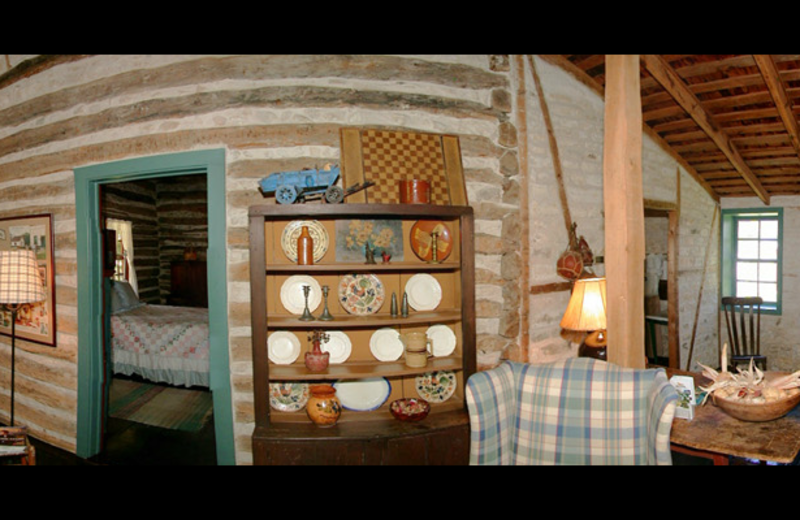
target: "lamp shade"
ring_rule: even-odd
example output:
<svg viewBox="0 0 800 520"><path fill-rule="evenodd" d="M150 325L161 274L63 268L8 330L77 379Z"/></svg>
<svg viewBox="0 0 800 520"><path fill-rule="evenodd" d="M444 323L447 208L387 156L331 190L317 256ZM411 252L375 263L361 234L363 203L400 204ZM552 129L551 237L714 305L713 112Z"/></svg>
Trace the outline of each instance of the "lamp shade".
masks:
<svg viewBox="0 0 800 520"><path fill-rule="evenodd" d="M0 304L19 304L45 301L46 295L34 251L28 250L13 250L11 251L0 251Z"/></svg>
<svg viewBox="0 0 800 520"><path fill-rule="evenodd" d="M565 314L561 321L560 326L565 329L579 331L594 331L606 329L606 278L588 278L576 280Z"/></svg>

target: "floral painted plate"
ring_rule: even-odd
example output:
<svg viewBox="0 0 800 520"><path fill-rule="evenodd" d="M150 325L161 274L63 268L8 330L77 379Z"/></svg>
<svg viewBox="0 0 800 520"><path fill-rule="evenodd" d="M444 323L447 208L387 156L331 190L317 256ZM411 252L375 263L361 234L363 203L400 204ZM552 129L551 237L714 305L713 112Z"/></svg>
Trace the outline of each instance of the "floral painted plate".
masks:
<svg viewBox="0 0 800 520"><path fill-rule="evenodd" d="M286 412L295 412L301 410L306 406L309 396L309 389L308 384L295 382L281 382L277 383L270 383L269 387L270 391L270 404L273 409Z"/></svg>
<svg viewBox="0 0 800 520"><path fill-rule="evenodd" d="M343 308L350 314L363 315L375 314L381 307L385 299L384 288L383 284L378 277L372 274L354 274L342 276L339 286L339 301Z"/></svg>
<svg viewBox="0 0 800 520"><path fill-rule="evenodd" d="M287 258L293 262L297 262L297 241L303 226L307 226L313 242L313 260L315 264L324 257L329 245L329 239L328 234L323 225L319 222L315 220L296 220L288 223L284 229L281 236L281 246Z"/></svg>
<svg viewBox="0 0 800 520"><path fill-rule="evenodd" d="M452 371L437 371L423 374L416 377L415 382L417 392L419 396L431 403L440 403L445 401L451 397L454 393L456 388L456 374Z"/></svg>

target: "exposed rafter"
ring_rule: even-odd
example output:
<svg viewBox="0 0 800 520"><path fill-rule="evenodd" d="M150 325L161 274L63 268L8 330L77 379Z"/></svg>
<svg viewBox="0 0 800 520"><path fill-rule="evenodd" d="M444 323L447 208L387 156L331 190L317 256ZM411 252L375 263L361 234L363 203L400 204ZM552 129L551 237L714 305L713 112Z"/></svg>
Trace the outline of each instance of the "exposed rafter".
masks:
<svg viewBox="0 0 800 520"><path fill-rule="evenodd" d="M770 196L758 178L750 169L737 148L720 128L714 117L704 108L699 100L665 59L657 55L641 55L641 62L650 74L676 101L719 148L725 156L756 194L765 204L769 204Z"/></svg>
<svg viewBox="0 0 800 520"><path fill-rule="evenodd" d="M772 98L789 135L792 145L800 157L800 129L798 125L797 119L792 109L792 105L781 78L777 67L771 56L767 55L752 55L760 70Z"/></svg>

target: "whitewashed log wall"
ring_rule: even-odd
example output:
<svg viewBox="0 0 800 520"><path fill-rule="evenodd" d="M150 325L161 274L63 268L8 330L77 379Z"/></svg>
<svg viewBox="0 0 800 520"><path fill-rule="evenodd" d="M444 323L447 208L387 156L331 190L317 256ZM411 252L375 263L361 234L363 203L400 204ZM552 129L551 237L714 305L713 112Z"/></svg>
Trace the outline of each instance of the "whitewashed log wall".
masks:
<svg viewBox="0 0 800 520"><path fill-rule="evenodd" d="M479 363L497 353L529 350L532 360L563 356L557 324L566 302L564 293L528 298L527 265L531 267L531 281L553 281L555 261L566 244L559 209L554 207L552 166L528 71L523 77L515 57L480 55L456 56L212 56L126 55L19 59L6 56L7 73L0 75L0 217L43 212L54 213L58 347L53 349L23 343L18 350L16 417L43 440L74 452L76 439L77 381L76 234L73 168L157 154L216 148L226 148L228 300L230 366L237 464L250 464L253 411L249 295L247 207L264 202L256 182L269 173L340 161L339 131L343 127L380 127L459 135L469 199L476 213L476 280ZM597 106L602 114L602 100L586 98L584 88L561 71L545 66L538 72L563 109L553 111L560 128L561 152L574 148L579 167L567 190L581 190L575 203L580 230L602 254L602 181L594 177L603 158L592 125L598 125ZM526 92L529 171L520 169L518 134L520 91ZM0 421L8 411L9 349L7 339L0 337ZM528 259L521 254L528 239L531 245ZM519 343L530 334L531 346ZM529 302L530 314L520 315ZM522 213L521 200L530 200Z"/></svg>

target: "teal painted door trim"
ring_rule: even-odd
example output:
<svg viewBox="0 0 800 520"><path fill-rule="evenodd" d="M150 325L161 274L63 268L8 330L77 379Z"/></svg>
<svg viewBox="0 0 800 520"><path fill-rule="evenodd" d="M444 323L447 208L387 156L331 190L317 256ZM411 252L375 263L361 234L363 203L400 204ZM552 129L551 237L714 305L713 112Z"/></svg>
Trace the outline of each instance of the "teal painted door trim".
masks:
<svg viewBox="0 0 800 520"><path fill-rule="evenodd" d="M225 150L218 149L170 154L132 159L74 169L76 201L78 276L78 371L77 454L85 459L100 452L102 431L102 324L100 319L102 307L100 286L102 282L98 193L100 184L188 174L206 174L208 186L208 242L207 263L209 302L210 385L213 394L214 419L218 465L235 465L235 456L228 348L226 241Z"/></svg>

